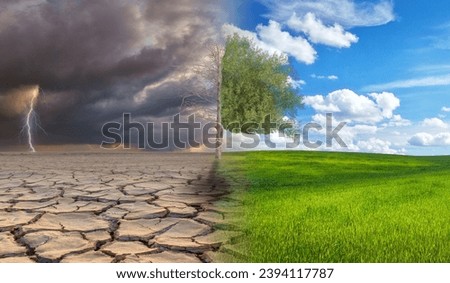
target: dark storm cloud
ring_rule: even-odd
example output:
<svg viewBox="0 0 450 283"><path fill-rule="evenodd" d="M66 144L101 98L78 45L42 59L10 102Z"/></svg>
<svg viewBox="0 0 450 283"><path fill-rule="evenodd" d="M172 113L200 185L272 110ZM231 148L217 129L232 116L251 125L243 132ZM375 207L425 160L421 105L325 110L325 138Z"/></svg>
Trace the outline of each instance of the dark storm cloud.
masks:
<svg viewBox="0 0 450 283"><path fill-rule="evenodd" d="M10 1L0 0L0 104L0 143L18 136L18 126L22 117L20 111L14 116L8 105L18 105L14 100L24 96L14 94L25 86L38 85L45 91L39 101L38 108L42 124L49 136L38 137L43 142L97 142L100 134L99 125L110 120L118 119L123 112L130 112L139 117L160 117L176 111L180 103L180 96L183 90L183 81L174 79L187 71L189 66L196 62L205 55L205 43L217 36L224 14L219 1L189 0L170 1L166 0L62 0Z"/></svg>

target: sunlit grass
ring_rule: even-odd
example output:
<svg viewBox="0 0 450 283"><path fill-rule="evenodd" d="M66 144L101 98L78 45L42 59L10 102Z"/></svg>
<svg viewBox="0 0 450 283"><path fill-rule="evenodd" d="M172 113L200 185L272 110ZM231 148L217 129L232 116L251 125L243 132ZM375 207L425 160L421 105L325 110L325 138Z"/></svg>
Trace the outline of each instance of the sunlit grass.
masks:
<svg viewBox="0 0 450 283"><path fill-rule="evenodd" d="M244 204L242 225L245 233L245 261L256 262L450 262L450 157L412 157L364 154L304 152L249 152L226 154L221 164L221 172L226 176L243 178L244 182L235 183L236 189L245 189L241 195Z"/></svg>

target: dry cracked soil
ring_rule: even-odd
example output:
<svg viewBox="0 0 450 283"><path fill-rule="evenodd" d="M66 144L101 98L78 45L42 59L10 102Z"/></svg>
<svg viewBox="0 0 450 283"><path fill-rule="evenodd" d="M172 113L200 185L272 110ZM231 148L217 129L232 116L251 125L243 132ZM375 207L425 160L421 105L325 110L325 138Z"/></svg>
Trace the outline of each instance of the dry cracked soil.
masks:
<svg viewBox="0 0 450 283"><path fill-rule="evenodd" d="M233 241L241 235L229 219L238 212L239 202L227 198L227 183L215 174L213 155L197 153L39 153L35 154L13 153L0 153L0 262L65 262L69 263L78 262L137 262L171 263L188 262L215 262L234 257L226 252L232 251Z"/></svg>

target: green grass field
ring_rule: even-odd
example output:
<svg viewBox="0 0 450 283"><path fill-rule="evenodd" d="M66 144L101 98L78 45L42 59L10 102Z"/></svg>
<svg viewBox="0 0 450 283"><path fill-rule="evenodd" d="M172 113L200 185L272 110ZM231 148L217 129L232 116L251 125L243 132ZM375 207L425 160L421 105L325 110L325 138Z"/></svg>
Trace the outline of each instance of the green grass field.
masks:
<svg viewBox="0 0 450 283"><path fill-rule="evenodd" d="M450 262L450 156L440 157L412 157L368 154L305 152L253 152L225 154L220 166L221 174L235 180L231 182L244 203L242 224L245 235L241 246L246 257L240 260L250 262L445 262Z"/></svg>

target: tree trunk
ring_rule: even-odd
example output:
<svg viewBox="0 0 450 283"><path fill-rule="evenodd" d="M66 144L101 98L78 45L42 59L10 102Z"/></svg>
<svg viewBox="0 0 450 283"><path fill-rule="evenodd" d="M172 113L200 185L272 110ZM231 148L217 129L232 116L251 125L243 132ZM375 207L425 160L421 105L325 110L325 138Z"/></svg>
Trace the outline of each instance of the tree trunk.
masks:
<svg viewBox="0 0 450 283"><path fill-rule="evenodd" d="M215 156L217 160L220 160L222 155L222 149L223 129L221 123L221 96L222 74L222 69L220 52L218 52L217 61L217 68L218 66L217 75L217 91L216 89L217 97L216 99L217 103L216 124L216 143Z"/></svg>

